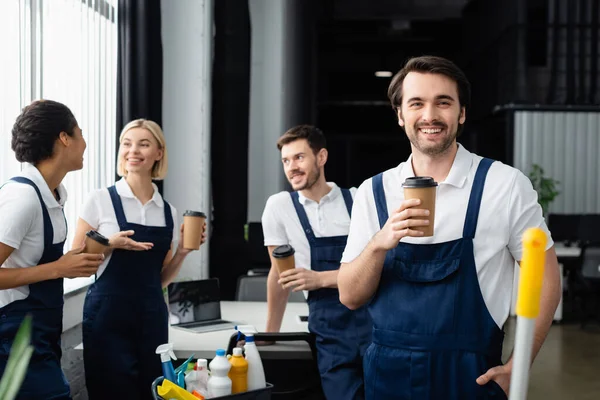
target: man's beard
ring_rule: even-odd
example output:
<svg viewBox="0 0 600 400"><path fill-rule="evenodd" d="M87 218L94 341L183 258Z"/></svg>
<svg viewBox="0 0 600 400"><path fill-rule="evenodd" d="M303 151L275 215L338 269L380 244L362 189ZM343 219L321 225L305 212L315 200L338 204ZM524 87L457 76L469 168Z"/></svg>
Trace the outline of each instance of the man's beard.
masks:
<svg viewBox="0 0 600 400"><path fill-rule="evenodd" d="M419 135L425 135L427 134L419 133L419 129L422 124L417 123L414 127L414 134L409 136L409 140L414 147L422 153L431 156L437 156L446 153L453 144L459 133L461 127L461 123L457 126L457 130L452 134L447 136L439 143L433 146L422 146L419 139ZM448 126L446 124L438 122L433 124L427 124L427 126L433 126L437 127L448 130Z"/></svg>
<svg viewBox="0 0 600 400"><path fill-rule="evenodd" d="M315 168L308 173L307 176L306 182L304 185L297 187L293 187L294 191L299 191L309 189L319 180L320 176L320 171L316 163L315 164Z"/></svg>

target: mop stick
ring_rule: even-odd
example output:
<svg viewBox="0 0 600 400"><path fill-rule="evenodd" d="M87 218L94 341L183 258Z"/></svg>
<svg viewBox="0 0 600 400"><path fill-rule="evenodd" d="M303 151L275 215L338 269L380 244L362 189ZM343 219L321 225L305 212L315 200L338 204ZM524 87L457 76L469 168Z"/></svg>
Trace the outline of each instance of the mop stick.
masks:
<svg viewBox="0 0 600 400"><path fill-rule="evenodd" d="M544 272L545 258L545 249L547 241L546 235L540 228L529 228L523 236L523 256L520 266L519 290L516 309L517 319L517 324L513 360L513 368L511 378L509 399L514 400L522 400L527 398L527 394L531 359L535 320L539 313L541 292Z"/></svg>

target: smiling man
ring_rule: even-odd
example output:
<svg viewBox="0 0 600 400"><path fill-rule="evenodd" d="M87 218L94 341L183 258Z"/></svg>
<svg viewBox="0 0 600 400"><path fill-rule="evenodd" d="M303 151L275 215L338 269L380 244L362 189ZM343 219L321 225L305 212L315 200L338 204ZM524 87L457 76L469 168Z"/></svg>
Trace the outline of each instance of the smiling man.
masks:
<svg viewBox="0 0 600 400"><path fill-rule="evenodd" d="M463 72L447 59L427 56L411 59L393 78L387 92L400 124L410 141L412 153L407 161L364 182L357 190L349 235L338 278L341 302L352 309L368 306L373 322L373 342L364 356L366 399L506 399L513 359L502 365L503 326L509 314L513 286L513 269L522 256L522 235L529 227L539 227L549 235L536 194L528 178L517 169L470 153L456 141L465 123L470 94L469 82ZM560 298L558 264L551 237L548 241L540 314L536 321L533 359L544 341ZM407 177L430 176L438 183L434 218L430 218L429 211L419 207L420 201L404 199L402 185ZM426 238L416 227L434 225L434 235Z"/></svg>
<svg viewBox="0 0 600 400"><path fill-rule="evenodd" d="M337 275L350 224L350 217L355 189L341 189L334 183L326 182L324 170L328 155L325 138L322 132L313 126L301 125L288 130L278 141L277 146L280 151L284 172L294 191L275 194L268 199L262 217L265 244L268 248L272 266L268 278L268 311L266 332L279 332L290 291L303 291L308 298L309 310L309 329L316 337L318 363L324 392L328 400L364 399L362 357L370 341L372 326L365 307L352 311L340 303L337 287ZM296 268L279 274L274 266L272 254L274 248L285 243L294 247Z"/></svg>

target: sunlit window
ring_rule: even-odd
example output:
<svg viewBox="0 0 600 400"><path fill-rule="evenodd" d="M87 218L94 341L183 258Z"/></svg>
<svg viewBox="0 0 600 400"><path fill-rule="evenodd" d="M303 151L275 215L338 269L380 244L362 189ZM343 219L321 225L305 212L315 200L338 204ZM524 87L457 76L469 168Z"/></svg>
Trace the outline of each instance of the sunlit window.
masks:
<svg viewBox="0 0 600 400"><path fill-rule="evenodd" d="M14 154L10 148L10 130L15 118L23 107L35 99L44 98L62 102L72 110L79 123L87 143L83 170L69 173L64 182L69 195L65 211L70 230L64 251L70 250L79 210L88 193L93 189L108 186L114 182L116 141L115 123L116 105L117 7L116 0L0 0L1 63L0 86L1 139L0 144L0 181L4 182L20 171L20 164L15 161ZM92 278L65 280L65 290L69 291L86 283Z"/></svg>

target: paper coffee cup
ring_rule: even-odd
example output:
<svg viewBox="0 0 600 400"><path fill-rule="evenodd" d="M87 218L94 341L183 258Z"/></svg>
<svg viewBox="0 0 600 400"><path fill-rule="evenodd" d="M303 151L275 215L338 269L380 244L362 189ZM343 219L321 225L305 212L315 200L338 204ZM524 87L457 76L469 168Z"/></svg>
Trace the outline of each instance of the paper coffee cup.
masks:
<svg viewBox="0 0 600 400"><path fill-rule="evenodd" d="M428 218L429 222L429 226L415 227L411 228L411 229L423 232L423 236L426 237L433 236L434 232L435 209L436 193L437 184L432 177L408 177L402 185L404 189L404 195L405 199L421 199L421 204L414 208L423 209L428 209L430 213ZM425 219L422 217L416 217L419 219Z"/></svg>
<svg viewBox="0 0 600 400"><path fill-rule="evenodd" d="M282 245L275 248L272 253L273 258L275 261L275 266L280 274L285 271L295 268L295 260L294 256L295 250L291 245Z"/></svg>
<svg viewBox="0 0 600 400"><path fill-rule="evenodd" d="M184 228L183 247L186 249L198 250L200 247L202 238L203 228L206 219L206 215L202 212L188 210L183 213L184 221Z"/></svg>
<svg viewBox="0 0 600 400"><path fill-rule="evenodd" d="M104 236L96 231L91 230L86 233L85 246L83 252L84 253L103 254L109 245L109 239Z"/></svg>

